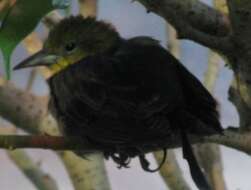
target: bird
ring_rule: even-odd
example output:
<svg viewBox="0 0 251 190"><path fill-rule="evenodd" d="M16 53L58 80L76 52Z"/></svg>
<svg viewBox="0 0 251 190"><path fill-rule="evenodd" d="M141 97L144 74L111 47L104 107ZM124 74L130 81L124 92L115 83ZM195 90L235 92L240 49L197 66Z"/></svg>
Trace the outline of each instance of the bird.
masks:
<svg viewBox="0 0 251 190"><path fill-rule="evenodd" d="M99 149L107 159L111 158L120 167L128 168L131 158L138 157L143 170L150 172L158 171L161 167L165 160L168 143L175 141L181 145L183 150L183 157L187 160L190 167L191 175L198 188L202 190L207 190L211 189L195 158L189 138L192 135L201 137L216 134L222 134L223 129L220 123L217 102L197 78L178 60L166 49L160 45L159 41L147 36L138 36L126 39L122 37L112 24L92 17L70 16L61 21L50 31L42 49L38 52L19 63L13 70L37 66L45 66L51 71L52 75L47 81L49 86L50 92L49 110L56 119L64 136L77 136L82 138ZM163 161L157 169L150 169L148 160L146 159L145 154L154 150L163 150Z"/></svg>

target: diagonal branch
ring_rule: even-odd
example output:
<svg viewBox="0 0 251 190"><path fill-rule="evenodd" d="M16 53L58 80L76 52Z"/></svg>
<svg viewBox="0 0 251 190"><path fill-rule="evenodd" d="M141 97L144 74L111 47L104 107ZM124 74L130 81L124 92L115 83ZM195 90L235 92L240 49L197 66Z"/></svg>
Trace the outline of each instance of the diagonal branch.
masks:
<svg viewBox="0 0 251 190"><path fill-rule="evenodd" d="M8 155L9 157L16 165L27 178L36 186L38 190L58 190L58 188L55 180L50 176L40 169L38 165L35 163L33 161L28 154L25 153L27 152L20 150L17 150L13 151L8 151Z"/></svg>
<svg viewBox="0 0 251 190"><path fill-rule="evenodd" d="M205 173L206 173L209 180L212 185L213 189L218 190L222 190L226 189L223 174L223 169L220 149L218 145L205 143L206 144L201 144L196 146L196 154L201 165L204 169ZM220 57L214 52L210 51L209 53L208 66L204 79L204 83L207 89L211 92L212 92L216 84L217 77L219 72L219 67Z"/></svg>
<svg viewBox="0 0 251 190"><path fill-rule="evenodd" d="M238 129L236 130L231 128L224 130L224 136L218 135L216 135L202 139L201 138L202 142L206 142L215 143L227 146L243 152L249 154L247 155L251 155L251 133L247 131L248 132L238 132L237 133Z"/></svg>
<svg viewBox="0 0 251 190"><path fill-rule="evenodd" d="M170 189L181 190L191 190L191 189L188 184L184 178L183 173L178 163L174 150L168 150L167 158L166 159L165 164L161 167L159 172L161 175L164 181ZM162 161L163 157L162 152L155 152L154 154L156 161L160 164Z"/></svg>
<svg viewBox="0 0 251 190"><path fill-rule="evenodd" d="M3 85L0 84L0 115L4 118L10 121L19 127L25 129L32 133L36 133L41 130L39 123L46 117L47 113L47 109L46 109L48 102L48 97L38 97L33 94L22 90L17 88L11 82L3 81L2 82ZM47 124L50 128L50 123L49 120Z"/></svg>
<svg viewBox="0 0 251 190"><path fill-rule="evenodd" d="M172 24L177 31L179 38L192 40L203 45L221 52L227 52L232 49L232 44L228 37L230 33L230 26L228 17L222 13L216 10L197 0L157 0L153 1L149 0L137 0L146 7L146 9L153 12L162 17L171 24Z"/></svg>

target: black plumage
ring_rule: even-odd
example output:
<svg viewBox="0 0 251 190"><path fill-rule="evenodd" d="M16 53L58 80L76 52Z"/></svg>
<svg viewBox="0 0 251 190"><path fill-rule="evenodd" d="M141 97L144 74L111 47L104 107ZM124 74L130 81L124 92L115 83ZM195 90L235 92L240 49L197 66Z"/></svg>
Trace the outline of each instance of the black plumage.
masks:
<svg viewBox="0 0 251 190"><path fill-rule="evenodd" d="M104 54L96 55L88 57L78 63L73 65L49 79L49 83L52 97L51 102L55 115L63 124L63 132L67 135L79 135L102 149L107 157L111 156L121 166L127 166L129 157L139 156L145 153L140 150L145 149L137 145L148 146L154 146L155 142L159 149L166 149L160 145L167 143L171 136L175 136L180 137L181 132L197 135L209 135L221 132L222 129L218 120L218 114L216 110L216 102L198 80L181 65L175 58L159 45L156 41L146 37L140 37L122 41L114 51Z"/></svg>
<svg viewBox="0 0 251 190"><path fill-rule="evenodd" d="M112 34L113 29L100 22L89 18L87 27L79 26L84 18L72 17L60 24L67 33L79 27L84 31L89 31L89 42L87 37L84 38L91 52L87 56L52 76L48 81L51 91L50 110L59 122L64 135L80 136L103 151L106 158L110 157L122 167L127 167L131 158L138 156L144 170L150 171L149 164L145 158L145 151L161 149L165 153L168 143L174 139L179 138L182 143L184 156L188 160L193 178L200 189L210 189L194 157L188 138L188 134L201 136L214 134L222 132L218 114L216 101L197 79L175 58L155 40L148 37L137 37L126 40L114 34L114 38L110 34L104 37L97 37L93 43L99 43L98 49L95 53L95 47L91 42L99 32L106 30ZM53 43L57 44L64 39L57 36L57 27L50 35L49 39L54 39ZM112 39L105 44L107 36ZM85 44L81 42L81 49ZM71 27L66 27L69 22ZM99 26L100 30L94 26Z"/></svg>

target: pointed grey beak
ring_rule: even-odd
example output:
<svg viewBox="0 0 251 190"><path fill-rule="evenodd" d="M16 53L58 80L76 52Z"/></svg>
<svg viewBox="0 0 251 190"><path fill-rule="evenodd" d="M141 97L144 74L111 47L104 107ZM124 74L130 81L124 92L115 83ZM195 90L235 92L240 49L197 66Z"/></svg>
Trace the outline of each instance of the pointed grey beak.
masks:
<svg viewBox="0 0 251 190"><path fill-rule="evenodd" d="M56 55L49 54L44 50L42 50L38 52L24 60L13 68L13 70L16 70L29 67L42 66L48 66L56 62L58 58L58 56Z"/></svg>

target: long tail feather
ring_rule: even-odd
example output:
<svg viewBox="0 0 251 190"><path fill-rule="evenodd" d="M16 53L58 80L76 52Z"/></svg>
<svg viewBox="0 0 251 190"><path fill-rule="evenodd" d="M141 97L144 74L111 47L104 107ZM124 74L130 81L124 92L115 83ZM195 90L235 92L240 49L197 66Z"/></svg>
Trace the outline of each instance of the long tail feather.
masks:
<svg viewBox="0 0 251 190"><path fill-rule="evenodd" d="M181 132L182 138L183 156L187 161L188 162L191 174L192 177L195 183L200 190L211 190L211 188L208 182L200 168L193 152L192 149L191 145L186 134L183 131Z"/></svg>

